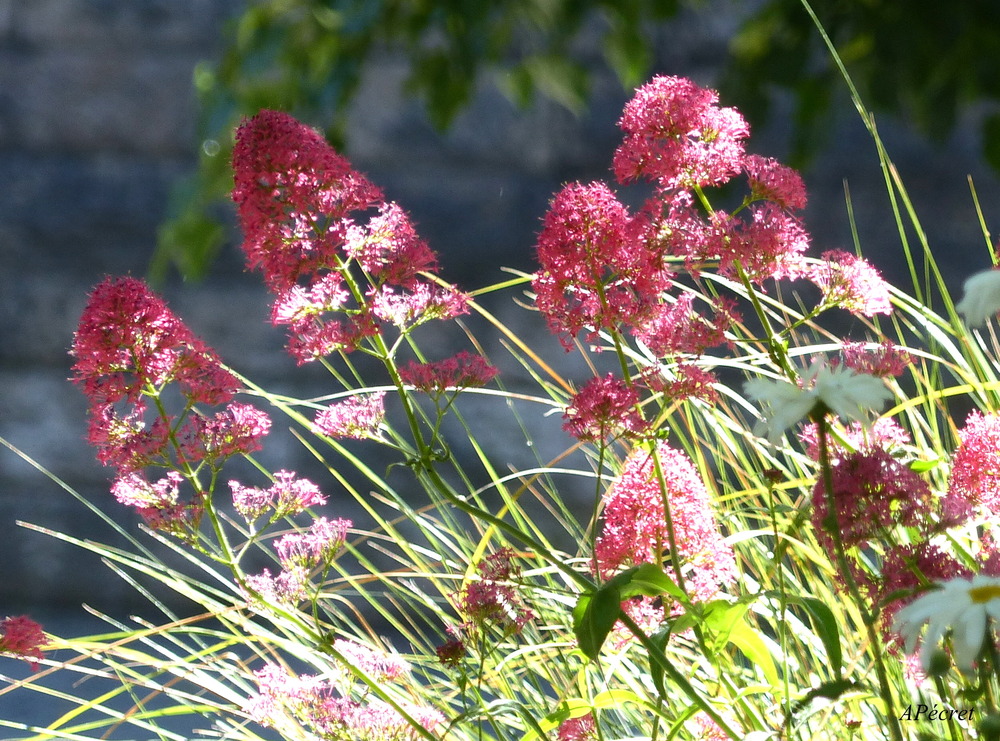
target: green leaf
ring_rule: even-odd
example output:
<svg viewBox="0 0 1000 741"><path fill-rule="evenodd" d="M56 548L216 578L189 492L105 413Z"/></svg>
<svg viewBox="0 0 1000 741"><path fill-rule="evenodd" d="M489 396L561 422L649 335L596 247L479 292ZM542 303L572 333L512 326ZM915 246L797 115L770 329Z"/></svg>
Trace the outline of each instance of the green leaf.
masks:
<svg viewBox="0 0 1000 741"><path fill-rule="evenodd" d="M839 629L835 615L828 605L816 598L791 596L787 598L788 602L798 604L805 608L809 614L817 634L826 649L827 659L836 676L841 676L843 663Z"/></svg>
<svg viewBox="0 0 1000 741"><path fill-rule="evenodd" d="M941 459L933 459L935 460L919 461L914 461L908 464L908 467L913 471L917 473L922 473L931 470L941 464Z"/></svg>
<svg viewBox="0 0 1000 741"><path fill-rule="evenodd" d="M640 595L654 597L663 594L669 594L679 600L686 602L686 596L679 586L657 565L646 563L629 570L618 575L615 580L627 574L631 577L619 586L623 599Z"/></svg>
<svg viewBox="0 0 1000 741"><path fill-rule="evenodd" d="M610 581L590 594L582 594L573 611L574 632L581 650L590 660L596 660L606 638L620 615L620 605L622 598L619 589Z"/></svg>
<svg viewBox="0 0 1000 741"><path fill-rule="evenodd" d="M767 645L758 633L743 620L739 620L729 630L727 635L728 641L742 652L748 659L762 670L768 682L773 687L780 687L779 676L773 658Z"/></svg>

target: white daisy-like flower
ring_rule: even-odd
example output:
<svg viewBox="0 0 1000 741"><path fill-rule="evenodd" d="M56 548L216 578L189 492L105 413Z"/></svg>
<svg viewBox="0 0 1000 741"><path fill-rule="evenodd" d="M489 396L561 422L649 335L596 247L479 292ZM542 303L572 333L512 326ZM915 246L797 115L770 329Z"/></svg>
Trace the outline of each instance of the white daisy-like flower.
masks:
<svg viewBox="0 0 1000 741"><path fill-rule="evenodd" d="M968 326L975 327L985 324L988 319L1000 312L1000 269L991 269L974 274L966 280L963 286L963 298L955 307L958 312L963 315Z"/></svg>
<svg viewBox="0 0 1000 741"><path fill-rule="evenodd" d="M903 638L906 653L913 654L924 624L928 625L921 647L920 658L923 669L929 672L932 655L943 637L950 633L955 665L962 673L971 674L974 670L974 663L980 652L986 635L988 618L1000 620L1000 578L976 575L971 578L957 578L941 583L939 589L925 593L897 613L893 621L893 630Z"/></svg>
<svg viewBox="0 0 1000 741"><path fill-rule="evenodd" d="M878 412L894 396L882 380L874 376L860 373L844 366L830 366L822 361L815 361L803 376L801 387L786 381L775 381L759 378L748 381L744 387L746 395L756 401L764 414L762 420L755 426L754 435L765 434L771 442L777 442L785 430L806 417L821 403L832 413L849 420L868 422L872 414Z"/></svg>

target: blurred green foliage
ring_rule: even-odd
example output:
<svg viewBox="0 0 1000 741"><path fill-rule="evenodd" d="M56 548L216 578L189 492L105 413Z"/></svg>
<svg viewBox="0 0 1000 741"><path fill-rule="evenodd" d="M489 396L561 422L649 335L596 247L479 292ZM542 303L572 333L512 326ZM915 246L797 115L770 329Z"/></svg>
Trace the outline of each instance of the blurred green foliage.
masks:
<svg viewBox="0 0 1000 741"><path fill-rule="evenodd" d="M594 64L592 39L598 39L601 57L626 87L640 84L652 65L651 24L676 14L678 0L363 0L265 0L253 3L230 25L225 52L218 63L199 65L194 77L201 108L200 132L203 142L198 173L175 188L150 273L153 280L162 279L172 264L184 277L202 277L225 238L218 207L232 185L228 167L232 131L240 118L264 108L282 109L322 129L335 145L342 145L351 102L366 66L389 54L407 59L406 92L422 101L432 124L444 130L469 102L481 77L488 72L518 106L529 106L539 94L577 111L587 103Z"/></svg>
<svg viewBox="0 0 1000 741"><path fill-rule="evenodd" d="M479 81L488 74L518 106L529 106L541 95L576 111L586 106L593 74L601 63L612 69L625 89L641 83L654 71L657 50L652 35L658 24L673 18L683 3L705 13L726 12L725 4L686 0L267 0L257 0L232 22L221 61L197 67L194 81L201 105L200 135L202 140L198 173L176 186L150 274L154 280L164 277L171 265L186 277L202 277L225 239L223 202L230 187L231 132L241 117L265 108L280 108L324 129L333 144L343 146L348 112L365 67L388 55L407 60L405 91L420 100L433 124L444 130L469 102ZM925 133L940 140L948 135L966 104L1000 99L1000 1L978 0L946 4L929 0L814 0L815 9L865 99L874 110L900 114ZM802 167L830 133L829 119L843 85L801 0L762 1L730 43L730 58L719 60L722 95L755 125L765 122L775 88L790 91L794 106L791 134L792 163ZM988 161L1000 170L1000 114L992 114L983 123L983 151Z"/></svg>

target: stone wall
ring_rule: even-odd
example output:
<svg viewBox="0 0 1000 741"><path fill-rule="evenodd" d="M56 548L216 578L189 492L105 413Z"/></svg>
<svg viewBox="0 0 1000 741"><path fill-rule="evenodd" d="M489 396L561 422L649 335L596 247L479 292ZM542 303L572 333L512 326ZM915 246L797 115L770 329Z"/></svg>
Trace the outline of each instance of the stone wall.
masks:
<svg viewBox="0 0 1000 741"><path fill-rule="evenodd" d="M84 440L84 400L70 384L67 349L88 290L106 274L145 273L171 183L193 166L195 109L190 81L194 64L219 50L221 25L243 3L229 0L0 0L0 337L0 434L76 489L128 532L135 533L134 520L107 495L108 472L97 465ZM388 55L366 78L351 122L349 156L413 214L422 232L442 255L444 274L474 288L501 277L497 265L529 266L533 238L549 197L565 180L606 177L617 134L614 123L627 96L611 79L600 79L594 108L579 118L550 105L520 113L487 84L451 132L443 137L430 128L417 105L400 98L403 62ZM17 519L87 538L115 537L111 527L16 455L0 450L0 561L5 567L0 604L78 604L85 600L106 608L129 601L132 592L87 553L45 535L12 525ZM235 245L230 245L208 281L197 285L172 284L165 289L173 308L235 367L266 385L306 392L324 388L315 369L296 370L281 350L281 334L266 325L267 298L255 279L242 273ZM941 254L956 255L955 278L987 262L964 180L973 172L988 215L997 217L997 182L976 159L977 142L960 131L946 150L932 150L897 126L888 134ZM843 205L843 179L849 178L863 245L876 260L898 254L898 244L873 151L860 124L846 114L831 134L832 145L807 178L813 198L807 219L818 249L850 246L850 233ZM735 19L688 16L662 31L659 69L710 83ZM277 436L264 458L273 468L309 465L294 441ZM753 141L756 152L782 154L784 141L780 124ZM496 442L513 459L526 452L516 436ZM542 333L539 337L560 358L558 347ZM560 446L557 418L550 442ZM505 303L505 317L521 311ZM431 345L453 341L431 335Z"/></svg>

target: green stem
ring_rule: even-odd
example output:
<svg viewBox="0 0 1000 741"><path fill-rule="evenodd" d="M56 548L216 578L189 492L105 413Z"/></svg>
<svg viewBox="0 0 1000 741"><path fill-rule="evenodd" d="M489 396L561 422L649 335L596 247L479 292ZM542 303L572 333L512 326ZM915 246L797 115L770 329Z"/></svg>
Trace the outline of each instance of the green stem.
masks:
<svg viewBox="0 0 1000 741"><path fill-rule="evenodd" d="M828 531L833 542L837 564L849 593L861 615L874 661L879 688L879 694L884 704L886 717L891 735L894 741L903 741L904 737L896 714L893 695L882 653L879 649L881 641L876 628L877 615L867 607L850 566L840 534L836 515L837 505L833 488L833 478L829 452L826 409L821 409L813 415L818 431L819 455L828 515L822 526Z"/></svg>

